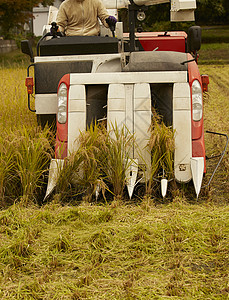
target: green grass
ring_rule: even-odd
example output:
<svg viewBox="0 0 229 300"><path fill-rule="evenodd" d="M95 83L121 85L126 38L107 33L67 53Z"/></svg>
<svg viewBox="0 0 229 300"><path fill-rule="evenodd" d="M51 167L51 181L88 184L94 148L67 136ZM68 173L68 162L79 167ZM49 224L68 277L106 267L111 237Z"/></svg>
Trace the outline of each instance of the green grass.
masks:
<svg viewBox="0 0 229 300"><path fill-rule="evenodd" d="M229 43L229 27L228 25L226 26L202 26L202 39L203 43Z"/></svg>
<svg viewBox="0 0 229 300"><path fill-rule="evenodd" d="M229 64L229 43L214 43L212 44L202 44L199 53L200 57L199 58L199 64L210 64L215 65L213 64L218 64L222 65Z"/></svg>
<svg viewBox="0 0 229 300"><path fill-rule="evenodd" d="M201 48L199 52L200 56L199 60L199 64L213 64L211 65L217 64L224 65L229 63L229 26L217 26L207 27L203 26L202 29L202 43Z"/></svg>

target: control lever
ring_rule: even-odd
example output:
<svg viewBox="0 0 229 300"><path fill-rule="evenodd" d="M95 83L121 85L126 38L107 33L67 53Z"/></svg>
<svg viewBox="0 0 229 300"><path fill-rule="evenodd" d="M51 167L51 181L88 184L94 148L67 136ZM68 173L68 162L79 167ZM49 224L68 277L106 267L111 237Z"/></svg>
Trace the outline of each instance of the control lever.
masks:
<svg viewBox="0 0 229 300"><path fill-rule="evenodd" d="M112 33L112 36L115 37L115 29L117 21L117 19L113 16L108 16L110 17L106 18L106 22L108 25Z"/></svg>
<svg viewBox="0 0 229 300"><path fill-rule="evenodd" d="M56 22L52 22L51 25L51 27L50 32L52 37L54 38L61 37L63 36L62 32L59 31L59 27Z"/></svg>

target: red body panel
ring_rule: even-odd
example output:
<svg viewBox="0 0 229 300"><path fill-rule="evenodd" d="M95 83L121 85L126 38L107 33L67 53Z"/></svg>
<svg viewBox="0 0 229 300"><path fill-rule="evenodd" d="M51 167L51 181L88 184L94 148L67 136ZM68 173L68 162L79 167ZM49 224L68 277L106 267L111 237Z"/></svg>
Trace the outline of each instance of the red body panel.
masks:
<svg viewBox="0 0 229 300"><path fill-rule="evenodd" d="M192 156L195 157L204 157L205 160L205 150L204 135L203 116L201 120L197 122L192 120ZM191 87L194 80L198 80L200 83L202 88L202 82L198 67L195 61L188 63L188 68L189 82L191 93L191 100L192 98L192 91ZM189 53L188 55L188 59L193 59L193 58ZM206 172L206 160L205 163L204 172ZM192 116L192 109L191 110L191 118ZM191 102L191 106L192 108L192 103Z"/></svg>
<svg viewBox="0 0 229 300"><path fill-rule="evenodd" d="M57 138L56 137L55 153L55 157L59 159L63 159L67 157L68 144L67 141L61 142L63 141L61 141Z"/></svg>
<svg viewBox="0 0 229 300"><path fill-rule="evenodd" d="M181 52L185 53L186 51L186 43L187 35L185 32L179 31L181 32L148 32L136 33L135 35L137 39L138 40L145 51L151 51L157 48L158 48L158 51L170 51ZM128 38L129 34L124 34L124 38Z"/></svg>
<svg viewBox="0 0 229 300"><path fill-rule="evenodd" d="M159 36L161 37L145 38L139 38L139 42L140 42L142 46L145 51L151 51L157 48L158 51L170 51L181 52L185 52L186 47L185 46L185 38L183 37Z"/></svg>
<svg viewBox="0 0 229 300"><path fill-rule="evenodd" d="M56 139L55 154L56 158L60 158L62 159L66 157L67 157L67 153L68 133L68 104L67 106L67 120L65 124L60 124L57 119L57 128ZM65 83L69 92L70 80L70 74L67 74L63 76L59 83L58 88L59 90L59 86L62 84L60 83ZM68 97L67 100L68 102Z"/></svg>
<svg viewBox="0 0 229 300"><path fill-rule="evenodd" d="M201 138L197 140L193 140L192 143L192 156L195 157L205 157L205 150L204 137L204 133L203 131Z"/></svg>

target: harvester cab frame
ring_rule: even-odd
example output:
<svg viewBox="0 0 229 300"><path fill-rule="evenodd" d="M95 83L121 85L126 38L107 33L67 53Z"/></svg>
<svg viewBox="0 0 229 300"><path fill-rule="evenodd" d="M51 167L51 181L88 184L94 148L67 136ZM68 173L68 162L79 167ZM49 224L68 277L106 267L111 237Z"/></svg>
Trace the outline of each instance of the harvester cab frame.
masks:
<svg viewBox="0 0 229 300"><path fill-rule="evenodd" d="M136 32L136 18L143 20L147 6L170 2L169 0L102 0L108 9L128 8L129 14L129 33L123 33L121 22L117 23L115 35L102 27L100 36L58 36L55 19L49 20L50 25L45 26L44 33L37 46L37 56L34 57L28 41L22 41L22 52L29 55L33 63L28 67L26 83L28 94L28 104L30 111L36 112L38 123L42 125L55 123L56 138L55 155L51 162L47 190L45 198L49 196L55 187L66 158L78 148L77 140L81 132L87 129L90 124L101 119L106 120L107 129L115 124L118 129L126 127L130 133L134 134L137 147L133 142L129 166L126 175L126 183L130 199L138 182L147 182L149 178L149 167L151 163L151 155L148 143L150 136L149 130L152 120L152 108L157 109L167 126L172 126L175 134L174 171L175 180L182 183L187 183L192 179L197 197L201 189L203 176L206 172L206 159L204 137L203 114L203 92L208 90L209 79L207 75L200 75L197 64L197 53L201 45L201 29L197 26L192 26L187 33L180 31L172 32ZM171 21L193 21L196 4L196 0L171 0ZM163 174L154 179L161 182L161 194L165 197L169 181L163 169ZM228 137L223 134L211 132L213 134L223 135L227 140L226 144L215 170L207 185L209 185L226 151L228 143ZM35 93L35 109L31 109L30 96ZM29 75L31 67L34 67L35 80ZM144 174L138 175L144 169Z"/></svg>

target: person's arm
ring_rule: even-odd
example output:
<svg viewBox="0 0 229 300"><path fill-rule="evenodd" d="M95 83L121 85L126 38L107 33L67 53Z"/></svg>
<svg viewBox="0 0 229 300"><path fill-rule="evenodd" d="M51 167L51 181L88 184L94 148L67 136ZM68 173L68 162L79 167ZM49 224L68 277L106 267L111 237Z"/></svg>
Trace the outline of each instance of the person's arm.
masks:
<svg viewBox="0 0 229 300"><path fill-rule="evenodd" d="M106 21L106 18L110 17L109 16L109 15L105 7L101 1L102 0L98 0L98 16L101 21L102 22L104 26L108 28L109 27Z"/></svg>
<svg viewBox="0 0 229 300"><path fill-rule="evenodd" d="M67 19L68 21L67 16L65 10L62 4L64 4L63 2L60 7L58 12L56 21L59 27L59 30L63 33L64 33L66 25L67 25Z"/></svg>

